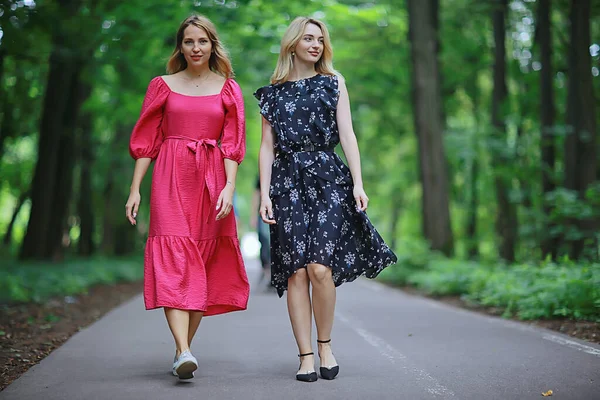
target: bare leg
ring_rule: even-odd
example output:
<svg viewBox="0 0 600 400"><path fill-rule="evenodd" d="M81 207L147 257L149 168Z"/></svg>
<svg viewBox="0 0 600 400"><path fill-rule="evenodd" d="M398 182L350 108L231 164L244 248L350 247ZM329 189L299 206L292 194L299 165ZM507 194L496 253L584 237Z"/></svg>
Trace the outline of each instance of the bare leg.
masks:
<svg viewBox="0 0 600 400"><path fill-rule="evenodd" d="M204 314L204 312L193 311L189 311L189 317L188 340L188 346L191 347L191 344L194 337L196 333L201 321Z"/></svg>
<svg viewBox="0 0 600 400"><path fill-rule="evenodd" d="M320 264L308 264L308 273L313 289L312 288L313 309L317 331L317 336L318 340L330 340L333 324L336 299L336 289L332 277L332 272L330 268ZM334 367L337 363L331 351L331 343L318 343L318 349L322 367Z"/></svg>
<svg viewBox="0 0 600 400"><path fill-rule="evenodd" d="M164 308L164 310L168 323L170 329L175 340L177 356L182 352L189 349L189 344L188 335L190 324L190 316L188 311L170 308Z"/></svg>
<svg viewBox="0 0 600 400"><path fill-rule="evenodd" d="M312 320L311 303L309 291L309 279L306 269L302 268L288 279L288 286L287 299L288 311L293 331L299 350L299 354L312 353L311 336ZM314 355L301 357L301 364L298 373L303 374L315 371L314 366Z"/></svg>

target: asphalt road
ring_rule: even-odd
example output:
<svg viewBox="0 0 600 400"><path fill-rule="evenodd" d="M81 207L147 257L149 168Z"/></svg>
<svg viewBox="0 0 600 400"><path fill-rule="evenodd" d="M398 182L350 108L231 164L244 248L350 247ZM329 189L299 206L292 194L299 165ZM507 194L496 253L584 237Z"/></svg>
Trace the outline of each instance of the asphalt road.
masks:
<svg viewBox="0 0 600 400"><path fill-rule="evenodd" d="M428 299L412 296L372 281L361 280L338 287L338 300L333 337L333 349L340 366L340 375L333 381L318 380L314 383L297 382L294 377L298 364L297 353L287 315L285 300L264 292L254 285L248 310L204 319L192 349L201 364L195 378L188 382L180 382L170 372L174 348L162 311L144 311L141 295L121 306L80 332L0 393L0 400L79 400L103 400L270 399L407 399L539 399L542 392L553 390L552 399L600 399L600 346L580 341L557 333L454 308ZM259 268L256 261L249 261L247 267L252 284L258 280Z"/></svg>

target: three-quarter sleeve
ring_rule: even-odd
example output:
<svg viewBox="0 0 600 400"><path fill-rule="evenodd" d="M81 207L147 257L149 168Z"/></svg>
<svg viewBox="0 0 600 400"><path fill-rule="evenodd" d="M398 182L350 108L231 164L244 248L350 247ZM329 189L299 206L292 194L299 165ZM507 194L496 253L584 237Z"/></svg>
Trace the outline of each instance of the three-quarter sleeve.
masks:
<svg viewBox="0 0 600 400"><path fill-rule="evenodd" d="M134 127L130 138L129 149L130 154L134 159L143 158L150 158L154 160L158 155L163 140L163 136L161 126L162 124L164 104L169 94L169 89L161 77L156 77L150 81L143 103L139 119Z"/></svg>
<svg viewBox="0 0 600 400"><path fill-rule="evenodd" d="M242 162L246 149L246 142L244 104L242 92L238 84L232 79L228 79L223 90L223 101L225 109L225 118L221 142L221 150L224 157L236 161L238 164Z"/></svg>

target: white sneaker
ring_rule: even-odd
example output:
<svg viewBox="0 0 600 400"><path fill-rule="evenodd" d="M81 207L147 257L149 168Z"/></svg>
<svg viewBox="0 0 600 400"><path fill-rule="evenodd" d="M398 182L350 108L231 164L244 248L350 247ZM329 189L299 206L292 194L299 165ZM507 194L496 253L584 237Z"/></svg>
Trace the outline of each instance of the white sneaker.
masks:
<svg viewBox="0 0 600 400"><path fill-rule="evenodd" d="M177 356L175 353L172 369L172 373L174 376L178 376L177 372L176 371Z"/></svg>
<svg viewBox="0 0 600 400"><path fill-rule="evenodd" d="M187 351L182 352L174 364L174 371L177 376L181 379L190 379L194 377L194 371L198 368L198 364L197 359L193 356L189 350L185 350Z"/></svg>

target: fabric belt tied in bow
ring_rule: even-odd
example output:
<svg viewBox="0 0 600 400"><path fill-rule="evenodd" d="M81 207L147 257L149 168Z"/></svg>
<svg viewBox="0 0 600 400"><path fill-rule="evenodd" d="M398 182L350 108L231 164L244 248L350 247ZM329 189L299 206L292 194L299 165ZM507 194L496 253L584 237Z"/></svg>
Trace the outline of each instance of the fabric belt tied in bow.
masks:
<svg viewBox="0 0 600 400"><path fill-rule="evenodd" d="M218 199L217 194L217 172L214 167L216 162L213 150L219 147L216 139L193 139L188 137L174 136L170 136L165 139L171 139L188 140L186 147L195 154L196 167L201 179L203 179L208 190L211 207L208 213L206 223L210 222L210 218L213 214Z"/></svg>

